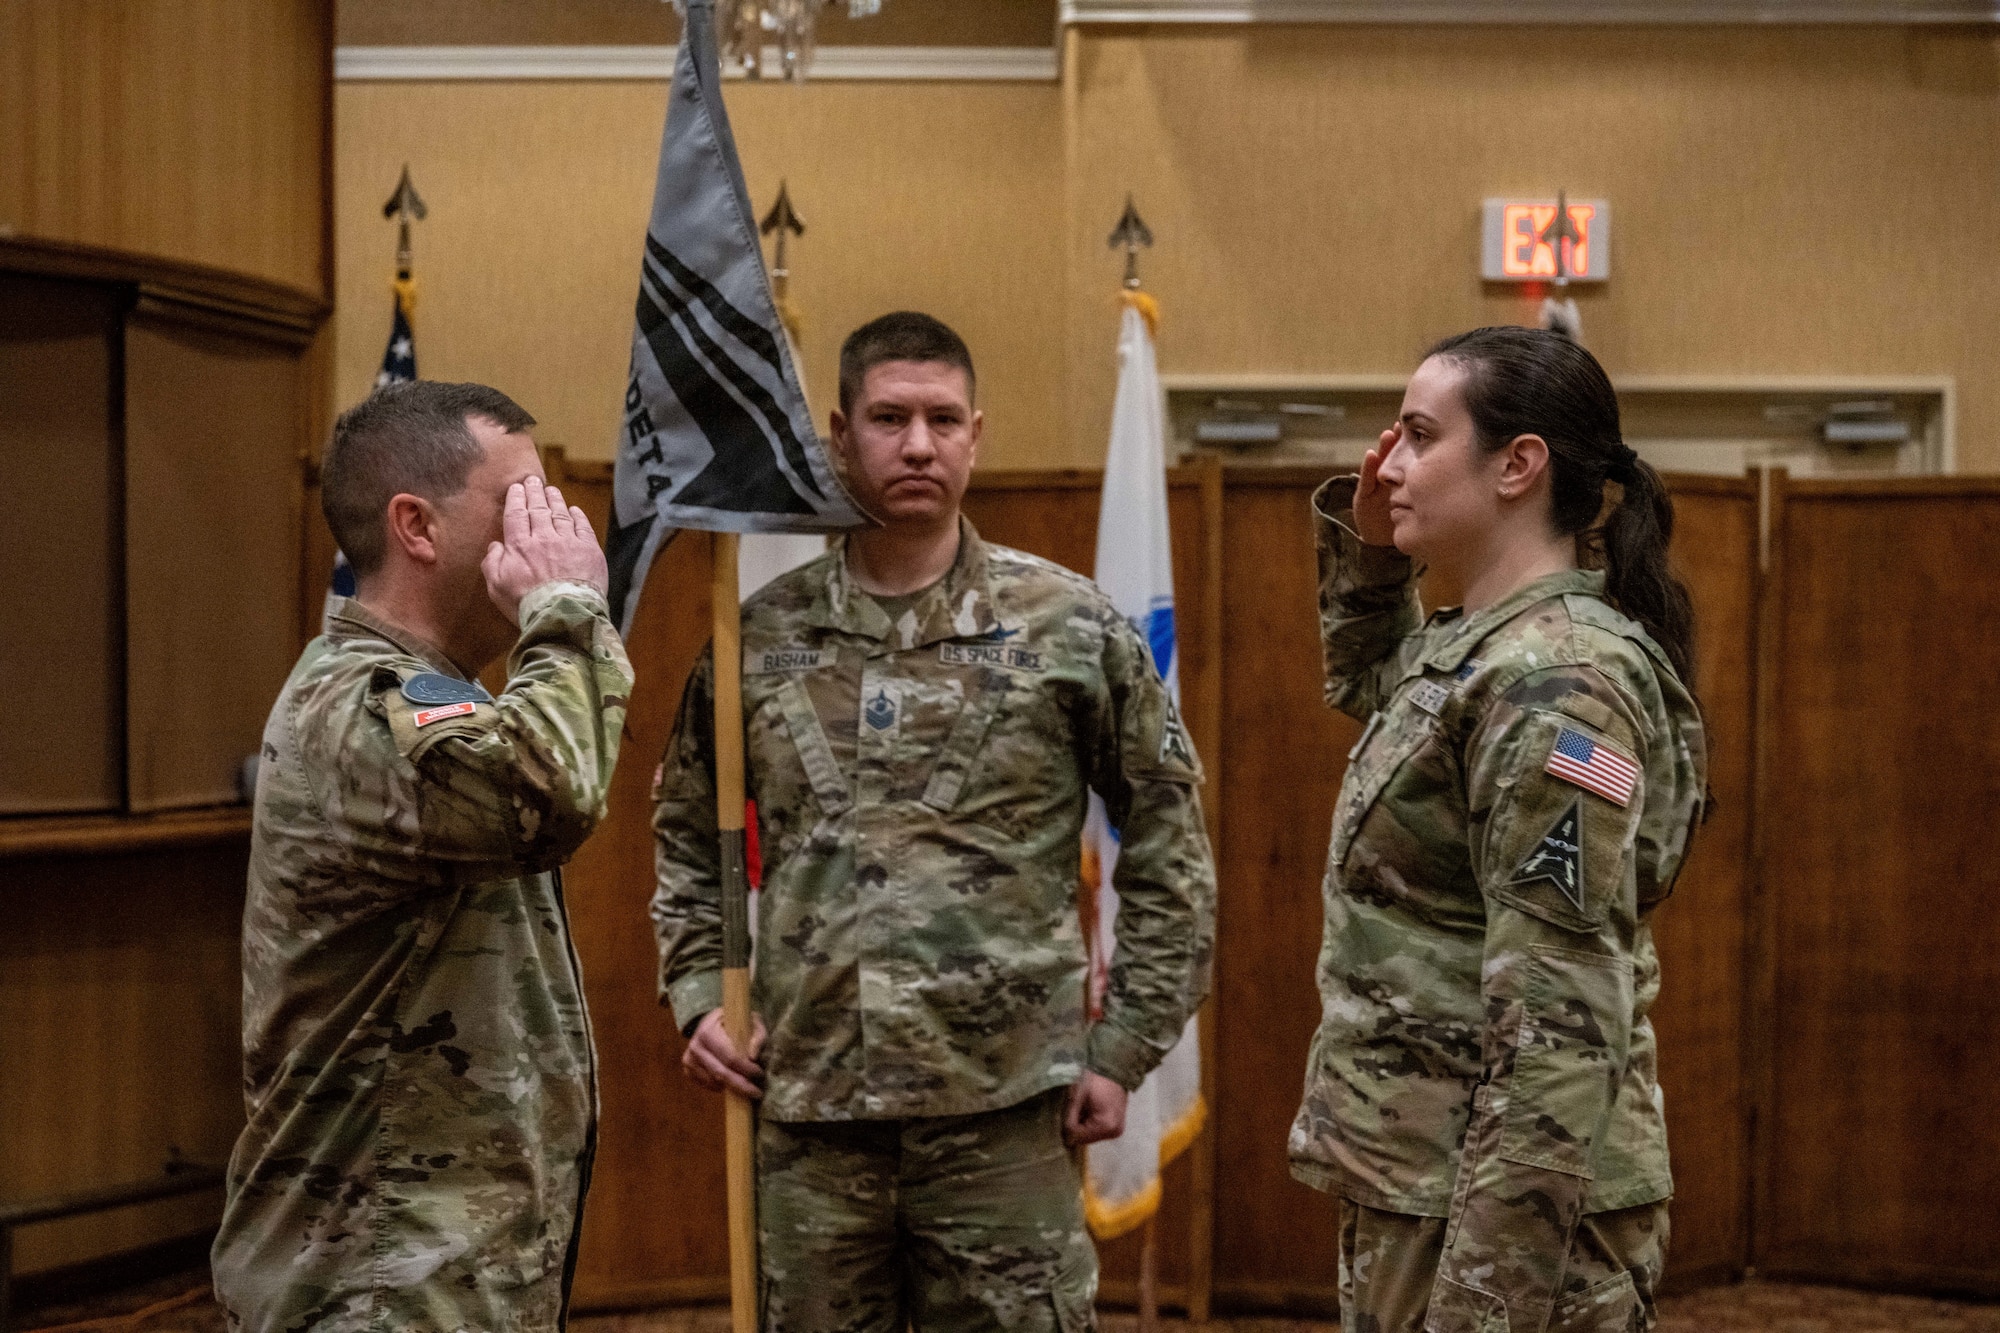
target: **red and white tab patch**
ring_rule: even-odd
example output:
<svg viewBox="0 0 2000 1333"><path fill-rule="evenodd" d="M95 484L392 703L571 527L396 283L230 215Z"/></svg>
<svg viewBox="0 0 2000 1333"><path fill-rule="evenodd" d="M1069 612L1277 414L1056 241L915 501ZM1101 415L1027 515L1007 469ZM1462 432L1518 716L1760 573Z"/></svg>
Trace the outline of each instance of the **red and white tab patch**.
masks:
<svg viewBox="0 0 2000 1333"><path fill-rule="evenodd" d="M414 714L414 725L419 728L426 726L434 722L475 712L477 706L475 702L466 701L418 711Z"/></svg>
<svg viewBox="0 0 2000 1333"><path fill-rule="evenodd" d="M1546 765L1547 772L1606 798L1621 807L1628 806L1634 791L1639 771L1638 766L1606 745L1594 742L1580 732L1564 726L1558 737Z"/></svg>

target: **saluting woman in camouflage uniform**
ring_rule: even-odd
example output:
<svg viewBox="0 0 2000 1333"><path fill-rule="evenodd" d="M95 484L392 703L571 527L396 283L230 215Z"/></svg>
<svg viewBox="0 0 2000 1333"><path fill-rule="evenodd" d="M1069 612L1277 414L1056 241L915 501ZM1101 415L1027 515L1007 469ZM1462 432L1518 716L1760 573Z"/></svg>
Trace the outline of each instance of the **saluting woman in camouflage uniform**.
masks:
<svg viewBox="0 0 2000 1333"><path fill-rule="evenodd" d="M1399 417L1354 476L1332 479L1315 497L1327 701L1366 723L1349 762L1331 832L1318 982L1324 1006L1289 1147L1297 1177L1339 1195L1342 1325L1356 1333L1525 1333L1648 1329L1664 1257L1671 1180L1650 1013L1660 978L1647 918L1671 890L1706 791L1706 744L1692 683L1690 598L1666 562L1673 509L1658 475L1623 443L1613 387L1592 355L1560 334L1489 327L1439 343L1411 378ZM1426 566L1463 593L1464 605L1423 618L1415 581Z"/></svg>

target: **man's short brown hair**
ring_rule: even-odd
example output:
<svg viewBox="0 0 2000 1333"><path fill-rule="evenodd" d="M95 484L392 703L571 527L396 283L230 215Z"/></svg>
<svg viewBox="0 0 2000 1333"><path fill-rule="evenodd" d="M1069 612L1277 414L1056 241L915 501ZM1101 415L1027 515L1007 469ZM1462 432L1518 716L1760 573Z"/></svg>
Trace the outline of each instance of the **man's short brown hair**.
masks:
<svg viewBox="0 0 2000 1333"><path fill-rule="evenodd" d="M329 528L358 578L366 578L382 565L386 548L386 507L395 494L408 493L436 503L460 493L483 453L468 424L468 417L482 417L511 433L533 426L536 420L501 391L480 384L416 381L386 386L339 416L321 466L321 505Z"/></svg>
<svg viewBox="0 0 2000 1333"><path fill-rule="evenodd" d="M976 379L970 352L963 340L948 325L925 313L899 310L876 318L852 332L842 345L839 364L839 400L841 413L848 414L870 368L891 361L940 362L958 367L966 375L968 400L974 396Z"/></svg>

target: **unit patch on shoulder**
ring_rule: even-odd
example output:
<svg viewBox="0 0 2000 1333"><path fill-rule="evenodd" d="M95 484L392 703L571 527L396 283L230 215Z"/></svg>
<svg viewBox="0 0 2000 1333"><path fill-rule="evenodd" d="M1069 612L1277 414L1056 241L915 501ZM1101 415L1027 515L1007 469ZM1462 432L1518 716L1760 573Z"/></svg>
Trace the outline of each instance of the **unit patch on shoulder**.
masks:
<svg viewBox="0 0 2000 1333"><path fill-rule="evenodd" d="M416 711L414 715L414 725L419 728L453 717L471 714L476 711L477 705L474 701L464 701Z"/></svg>
<svg viewBox="0 0 2000 1333"><path fill-rule="evenodd" d="M1580 801L1573 800L1567 810L1543 836L1526 860L1510 878L1517 883L1541 879L1551 880L1567 900L1581 913L1585 910L1583 891Z"/></svg>
<svg viewBox="0 0 2000 1333"><path fill-rule="evenodd" d="M408 701L422 705L439 705L465 703L492 703L492 696L478 683L461 680L436 672L425 672L411 677L402 684L401 692Z"/></svg>
<svg viewBox="0 0 2000 1333"><path fill-rule="evenodd" d="M1177 706L1170 696L1167 701L1167 710L1163 725L1158 762L1175 761L1189 768L1198 768L1192 746L1180 717Z"/></svg>

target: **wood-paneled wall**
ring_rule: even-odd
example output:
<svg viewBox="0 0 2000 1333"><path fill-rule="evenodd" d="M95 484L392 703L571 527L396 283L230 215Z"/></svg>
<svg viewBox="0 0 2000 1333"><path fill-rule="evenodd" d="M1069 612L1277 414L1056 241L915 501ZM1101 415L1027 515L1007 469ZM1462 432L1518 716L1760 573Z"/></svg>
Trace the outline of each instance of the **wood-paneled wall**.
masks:
<svg viewBox="0 0 2000 1333"><path fill-rule="evenodd" d="M224 1164L242 1123L239 935L248 839L240 829L201 846L115 855L0 859L0 1161L0 1198L11 1200L155 1178L174 1149L196 1163ZM23 1229L16 1235L15 1272L32 1273L104 1256L211 1227L221 1211L219 1191Z"/></svg>
<svg viewBox="0 0 2000 1333"><path fill-rule="evenodd" d="M319 297L328 296L331 255L327 222L329 114L333 0L124 0L115 4L80 4L67 0L11 0L0 8L0 233L122 251L259 277Z"/></svg>
<svg viewBox="0 0 2000 1333"><path fill-rule="evenodd" d="M0 5L0 264L11 295L32 284L73 305L38 334L15 309L8 338L24 343L67 330L74 346L39 348L36 393L0 400L7 466L76 491L36 513L46 553L5 567L7 604L63 607L8 630L49 660L36 689L11 693L13 708L94 716L40 733L50 768L88 756L88 798L60 802L96 814L0 818L0 1199L112 1186L155 1177L173 1147L192 1160L222 1164L241 1122L239 926L247 850L247 812L236 802L236 771L301 640L301 469L325 423L327 357L314 340L330 294L331 0L142 0L113 4L15 0ZM108 1260L134 1248L197 1235L219 1216L219 1192L23 1230L13 1257L17 1274Z"/></svg>
<svg viewBox="0 0 2000 1333"><path fill-rule="evenodd" d="M2000 1070L2000 926L2000 824L2000 737L1989 670L2000 611L2000 486L1976 481L1954 486L1800 482L1784 489L1774 511L1766 711L1769 754L1761 927L1769 941L1758 976L1758 1049L1769 1085L1755 1254L1760 1271L1806 1278L1884 1283L2000 1295L2000 1233L1993 1225L2000 1188L2000 1120L1992 1113Z"/></svg>
<svg viewBox="0 0 2000 1333"><path fill-rule="evenodd" d="M1191 1205L1203 1181L1189 1155L1170 1172L1160 1228L1160 1279L1168 1301L1184 1301L1196 1266L1209 1262L1218 1308L1329 1311L1337 1302L1332 1202L1290 1179L1284 1147L1319 1006L1312 973L1319 945L1326 827L1357 726L1321 703L1313 543L1306 502L1319 473L1250 470L1180 473L1170 491L1187 715L1212 780L1204 795L1217 841L1221 896L1211 1033L1212 1121L1213 1235L1203 1256L1190 1246ZM605 1116L578 1293L588 1305L718 1297L724 1290L719 1098L693 1090L677 1069L681 1041L654 1000L655 955L644 912L651 889L650 777L669 734L683 679L707 634L706 537L683 533L649 581L630 646L639 672L610 816L568 873L571 908L600 1047ZM1677 1173L1673 1280L1681 1285L1739 1274L1746 1261L1749 1168L1743 1059L1745 924L1750 892L1751 733L1758 497L1751 483L1676 478L1677 558L1692 585L1702 623L1701 669L1717 802L1686 874L1656 920L1666 986L1656 1015ZM982 475L966 504L983 534L1080 569L1092 565L1097 515L1096 473ZM598 520L608 504L608 468L552 460L551 473ZM1136 1237L1103 1248L1106 1296L1129 1300L1138 1268Z"/></svg>

